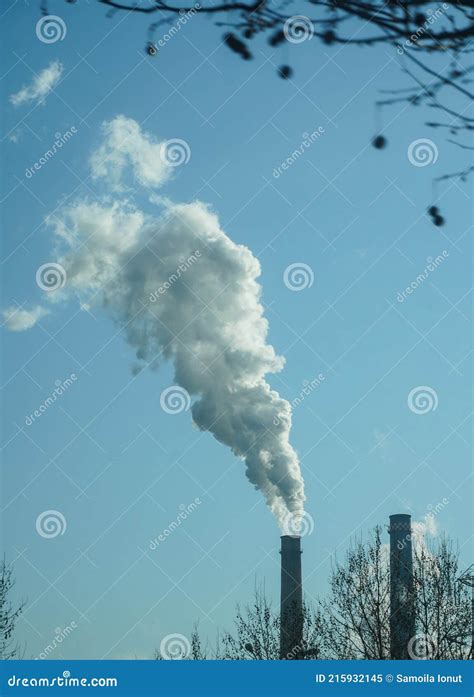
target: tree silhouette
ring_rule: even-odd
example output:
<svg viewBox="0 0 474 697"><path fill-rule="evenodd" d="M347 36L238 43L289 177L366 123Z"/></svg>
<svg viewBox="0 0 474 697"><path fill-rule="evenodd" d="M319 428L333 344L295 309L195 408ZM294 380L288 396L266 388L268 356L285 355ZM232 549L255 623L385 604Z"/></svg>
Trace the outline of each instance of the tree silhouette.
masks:
<svg viewBox="0 0 474 697"><path fill-rule="evenodd" d="M12 567L3 560L0 563L0 660L7 660L19 657L20 652L18 645L13 638L16 622L23 610L23 603L14 607L11 601L11 592L15 584Z"/></svg>
<svg viewBox="0 0 474 697"><path fill-rule="evenodd" d="M387 547L382 543L381 528L377 526L368 542L353 540L343 563L336 563L331 575L329 596L321 603L320 610L322 619L321 658L356 659L390 659L390 579ZM444 538L428 547L422 540L414 544L414 582L415 634L410 641L409 652L413 658L430 659L467 659L472 657L472 610L470 590L459 582L460 574L459 559L452 542Z"/></svg>
<svg viewBox="0 0 474 697"><path fill-rule="evenodd" d="M388 547L382 543L382 527L376 527L367 541L360 539L353 540L343 561L335 564L330 577L328 596L319 601L315 608L305 603L304 616L303 645L298 655L287 657L293 659L349 659L390 660L390 576ZM414 585L415 635L410 638L409 653L413 659L433 660L472 659L472 601L471 588L462 583L458 555L452 543L446 538L442 538L428 547L423 540L416 542L414 548ZM213 647L201 638L197 625L193 630L187 650L175 657L193 660L219 659L236 660L266 660L279 659L280 618L263 590L256 590L251 604L236 608L233 631L223 631ZM162 660L162 655L157 651L155 657Z"/></svg>

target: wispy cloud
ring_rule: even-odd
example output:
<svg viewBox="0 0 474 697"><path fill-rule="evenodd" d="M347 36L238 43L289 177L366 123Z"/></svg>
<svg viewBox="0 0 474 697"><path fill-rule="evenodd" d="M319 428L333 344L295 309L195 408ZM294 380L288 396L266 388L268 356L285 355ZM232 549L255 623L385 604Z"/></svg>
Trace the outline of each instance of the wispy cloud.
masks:
<svg viewBox="0 0 474 697"><path fill-rule="evenodd" d="M123 178L126 170L130 168L138 184L143 187L154 188L161 186L170 176L172 170L163 155L163 142L160 142L151 135L141 130L139 124L130 118L120 115L111 120L103 123L102 128L104 139L102 145L93 153L90 162L93 179L102 178L106 179L108 186L116 190L124 189Z"/></svg>
<svg viewBox="0 0 474 697"><path fill-rule="evenodd" d="M2 312L5 327L9 330L17 332L26 330L31 328L44 316L48 314L48 310L39 305L29 310L13 306L6 309Z"/></svg>
<svg viewBox="0 0 474 697"><path fill-rule="evenodd" d="M55 87L58 83L63 72L63 65L58 61L53 61L47 67L34 77L31 83L25 86L15 94L10 95L10 102L15 106L19 106L30 102L43 103L48 95Z"/></svg>

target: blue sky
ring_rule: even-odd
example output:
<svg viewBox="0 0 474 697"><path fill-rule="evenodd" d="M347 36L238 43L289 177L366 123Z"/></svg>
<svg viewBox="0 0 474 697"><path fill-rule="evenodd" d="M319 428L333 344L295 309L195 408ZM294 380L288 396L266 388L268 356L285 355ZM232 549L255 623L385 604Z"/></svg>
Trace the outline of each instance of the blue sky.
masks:
<svg viewBox="0 0 474 697"><path fill-rule="evenodd" d="M342 555L351 537L386 521L391 513L411 512L417 521L438 505L437 528L459 540L464 566L470 564L470 367L471 211L467 186L451 181L438 189L439 203L448 224L436 229L424 212L433 201L432 178L464 167L465 153L425 126L430 112L401 104L376 117L373 105L383 87L405 85L395 51L324 47L314 41L273 51L262 42L254 46L255 60L245 63L222 45L220 29L204 18L193 18L153 59L145 54L146 23L141 17L119 14L108 20L100 7L54 4L68 30L64 40L47 45L36 38L37 7L17 2L5 14L3 48L2 307L44 305L44 297L35 280L37 268L56 259L52 232L43 220L63 202L104 196L103 184L90 178L88 157L101 143L101 124L123 113L159 140L179 138L189 144L191 158L159 192L178 203L202 199L217 213L222 228L234 242L248 246L261 263L262 299L270 325L269 341L286 361L284 371L267 379L290 403L321 373L325 379L294 409L291 443L299 454L314 531L303 540L305 591L310 599L324 593L333 553ZM16 561L17 595L28 602L17 636L26 646L26 657L35 657L52 641L57 628L78 625L51 658L150 658L163 636L177 631L188 636L196 620L205 636L230 623L236 602L246 603L258 582L278 602L279 530L263 499L244 476L243 463L213 437L193 427L189 411L171 416L160 407L160 393L175 382L171 365L133 375L134 354L120 330L100 307L83 312L75 298L58 304L29 331L2 333L2 390L4 446L2 451L3 537L6 558ZM55 60L63 65L62 77L44 102L14 105L7 100ZM415 167L406 156L410 143L423 137L433 141L439 154L435 164ZM36 532L36 519L44 510L60 511L67 524L64 534L48 540ZM312 286L295 293L283 281L285 269L294 262L309 265L315 277ZM407 407L408 394L420 385L436 392L437 409L418 415ZM29 427L24 420L72 373L78 377L60 399ZM24 173L50 148L56 137L74 127L77 132L46 165L29 178ZM148 546L197 497L201 503L155 551ZM325 130L278 179L272 173L319 126ZM396 297L444 250L443 261L402 303ZM376 151L369 143L382 123L390 146ZM296 70L292 81L279 80L275 67L288 60ZM153 212L147 192L133 192L143 211Z"/></svg>

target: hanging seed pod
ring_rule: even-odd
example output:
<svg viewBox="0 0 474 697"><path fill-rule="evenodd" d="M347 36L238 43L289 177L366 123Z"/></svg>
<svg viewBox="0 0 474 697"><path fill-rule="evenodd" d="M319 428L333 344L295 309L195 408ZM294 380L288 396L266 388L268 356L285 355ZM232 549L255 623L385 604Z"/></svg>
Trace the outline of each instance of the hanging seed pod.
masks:
<svg viewBox="0 0 474 697"><path fill-rule="evenodd" d="M372 145L377 149L383 149L387 146L387 142L386 138L382 135L378 135L372 139Z"/></svg>

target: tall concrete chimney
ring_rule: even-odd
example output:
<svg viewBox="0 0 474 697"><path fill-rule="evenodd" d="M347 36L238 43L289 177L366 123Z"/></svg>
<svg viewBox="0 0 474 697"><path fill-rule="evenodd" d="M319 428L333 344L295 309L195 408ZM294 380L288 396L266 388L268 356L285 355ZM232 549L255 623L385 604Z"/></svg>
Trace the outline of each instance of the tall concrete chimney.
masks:
<svg viewBox="0 0 474 697"><path fill-rule="evenodd" d="M303 604L302 599L301 540L300 536L283 535L281 539L281 597L280 620L280 658L290 660L298 659L303 650L302 640L303 636Z"/></svg>
<svg viewBox="0 0 474 697"><path fill-rule="evenodd" d="M410 639L415 635L413 569L411 515L406 514L390 515L389 533L390 537L390 651L392 659L409 659L408 646Z"/></svg>

